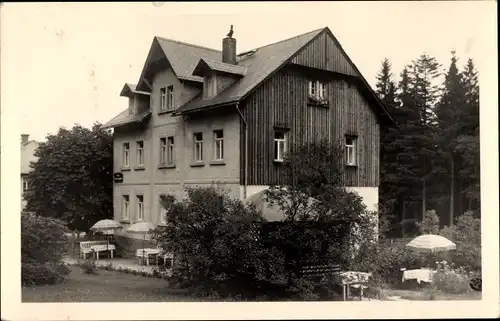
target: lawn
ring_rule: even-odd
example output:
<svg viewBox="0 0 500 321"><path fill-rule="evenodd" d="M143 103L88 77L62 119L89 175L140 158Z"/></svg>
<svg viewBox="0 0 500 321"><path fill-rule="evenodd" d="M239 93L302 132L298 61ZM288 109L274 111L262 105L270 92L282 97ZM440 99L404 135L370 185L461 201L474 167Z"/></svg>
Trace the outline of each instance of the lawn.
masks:
<svg viewBox="0 0 500 321"><path fill-rule="evenodd" d="M66 281L55 285L48 285L22 288L22 301L25 302L160 302L164 301L168 302L191 301L195 300L183 291L169 288L166 280L159 279L130 274L99 269L97 275L92 275L84 274L79 267L73 266L71 269L71 273Z"/></svg>
<svg viewBox="0 0 500 321"><path fill-rule="evenodd" d="M420 301L425 300L431 300L430 296L430 291L426 290L407 290L393 289L385 290L385 294L390 297L395 296L399 297L404 300ZM440 292L434 292L434 296L432 300L481 300L482 296L482 292L471 291L463 294L452 294Z"/></svg>

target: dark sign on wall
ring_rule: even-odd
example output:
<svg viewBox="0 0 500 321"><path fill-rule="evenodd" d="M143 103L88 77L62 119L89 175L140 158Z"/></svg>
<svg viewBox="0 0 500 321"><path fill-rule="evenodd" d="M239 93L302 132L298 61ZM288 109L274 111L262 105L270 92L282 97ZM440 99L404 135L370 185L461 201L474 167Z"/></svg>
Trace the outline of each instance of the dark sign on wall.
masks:
<svg viewBox="0 0 500 321"><path fill-rule="evenodd" d="M123 182L123 174L119 172L113 174L113 179L115 183L119 183Z"/></svg>

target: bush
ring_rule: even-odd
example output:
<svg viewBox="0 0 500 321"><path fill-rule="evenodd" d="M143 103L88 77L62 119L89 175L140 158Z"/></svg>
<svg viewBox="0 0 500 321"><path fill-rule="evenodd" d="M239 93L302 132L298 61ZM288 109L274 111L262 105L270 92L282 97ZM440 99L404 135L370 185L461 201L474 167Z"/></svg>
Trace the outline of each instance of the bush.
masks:
<svg viewBox="0 0 500 321"><path fill-rule="evenodd" d="M32 213L24 213L21 217L21 249L22 281L23 285L28 285L51 284L62 281L69 273L69 268L61 261L64 254L67 246L65 233L69 231L64 222L56 219L48 218L39 216Z"/></svg>
<svg viewBox="0 0 500 321"><path fill-rule="evenodd" d="M438 266L437 272L433 278L433 288L446 293L455 294L460 294L465 293L471 291L470 284L469 275L464 268L458 268L456 269L449 265L445 260L441 262L436 262Z"/></svg>
<svg viewBox="0 0 500 321"><path fill-rule="evenodd" d="M85 259L81 265L81 267L84 273L93 275L98 274L97 269L97 267L94 259L92 258L88 258L90 259Z"/></svg>
<svg viewBox="0 0 500 321"><path fill-rule="evenodd" d="M450 227L446 226L441 230L440 234L456 243L456 250L447 253L448 259L457 266L461 266L470 271L477 272L481 270L481 224L479 218L475 218L473 212L467 212L457 218L456 224Z"/></svg>
<svg viewBox="0 0 500 321"><path fill-rule="evenodd" d="M175 198L169 196L163 202L168 211L168 226L153 231L152 236L164 250L175 253L176 260L170 280L172 284L187 287L193 286L193 290L201 295L209 295L217 292L221 294L231 292L245 291L246 287L252 287L252 281L258 278L261 260L258 239L258 225L254 223L262 219L261 215L252 207L245 207L241 201L230 199L227 194L213 187L206 188L186 188L187 198L182 202L177 202Z"/></svg>
<svg viewBox="0 0 500 321"><path fill-rule="evenodd" d="M71 272L68 266L62 263L58 263L48 262L43 264L36 262L23 262L21 267L22 283L23 286L28 286L49 284L53 284L58 283L64 280L66 276Z"/></svg>

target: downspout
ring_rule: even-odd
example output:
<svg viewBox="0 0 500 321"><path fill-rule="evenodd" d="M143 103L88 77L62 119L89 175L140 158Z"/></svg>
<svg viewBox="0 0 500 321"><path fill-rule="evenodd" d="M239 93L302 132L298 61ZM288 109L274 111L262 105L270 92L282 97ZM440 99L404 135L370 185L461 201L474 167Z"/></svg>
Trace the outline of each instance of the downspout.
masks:
<svg viewBox="0 0 500 321"><path fill-rule="evenodd" d="M247 122L240 110L239 107L239 102L236 103L236 108L244 124L244 194L243 198L246 199L247 197L247 185L248 179L247 181L248 173L248 127Z"/></svg>

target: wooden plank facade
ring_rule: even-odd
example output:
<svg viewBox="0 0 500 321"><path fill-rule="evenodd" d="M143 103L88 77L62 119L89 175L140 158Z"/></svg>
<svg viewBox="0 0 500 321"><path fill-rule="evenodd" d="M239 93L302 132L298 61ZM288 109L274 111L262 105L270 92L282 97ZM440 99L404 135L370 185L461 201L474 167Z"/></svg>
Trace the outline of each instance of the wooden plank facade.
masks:
<svg viewBox="0 0 500 321"><path fill-rule="evenodd" d="M346 186L367 187L377 187L379 183L379 123L376 115L359 89L352 80L355 73L352 67L345 58L328 33L322 33L304 48L284 67L258 87L241 105L242 112L248 124L248 185L261 185L284 184L286 177L282 164L274 162L274 150L273 141L275 128L284 128L288 130L288 140L290 144L303 144L324 138L344 144L346 135L357 136L357 166L346 166L345 175ZM329 105L325 107L308 105L308 80L319 80L326 82ZM244 134L242 130L240 142L242 152L244 149ZM242 165L240 174L242 185L244 181L244 167ZM244 152L239 163L244 164Z"/></svg>

